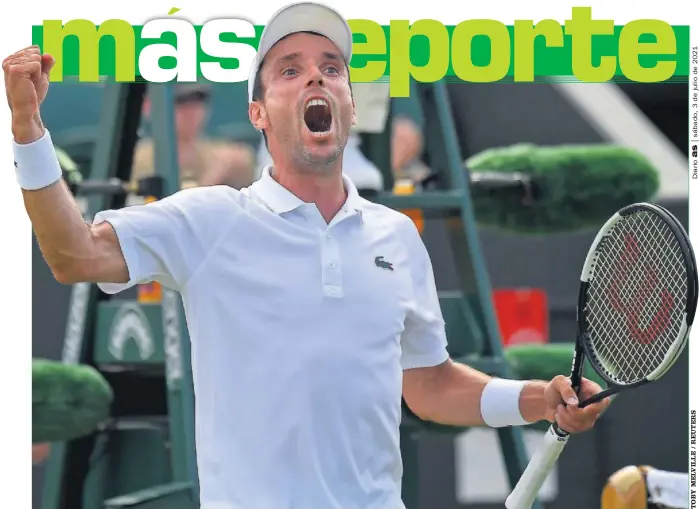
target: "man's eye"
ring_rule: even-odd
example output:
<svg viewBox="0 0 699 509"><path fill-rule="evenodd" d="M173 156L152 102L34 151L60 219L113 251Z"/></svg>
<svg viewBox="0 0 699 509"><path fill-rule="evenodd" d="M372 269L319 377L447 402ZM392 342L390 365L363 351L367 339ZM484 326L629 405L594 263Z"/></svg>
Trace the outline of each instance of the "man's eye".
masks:
<svg viewBox="0 0 699 509"><path fill-rule="evenodd" d="M296 70L292 68L288 68L283 71L282 72L283 75L291 75L295 74Z"/></svg>
<svg viewBox="0 0 699 509"><path fill-rule="evenodd" d="M334 66L329 66L326 70L329 72L333 73L337 73L339 72L337 68Z"/></svg>

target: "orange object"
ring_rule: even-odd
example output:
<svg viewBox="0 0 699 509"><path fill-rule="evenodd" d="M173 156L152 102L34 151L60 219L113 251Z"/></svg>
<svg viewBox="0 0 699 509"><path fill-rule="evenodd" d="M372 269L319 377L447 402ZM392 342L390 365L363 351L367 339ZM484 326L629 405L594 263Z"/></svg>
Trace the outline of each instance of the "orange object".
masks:
<svg viewBox="0 0 699 509"><path fill-rule="evenodd" d="M601 497L601 509L626 509L647 508L651 505L648 502L648 489L646 479L646 475L650 467L640 466L627 466L619 470L609 477L603 489Z"/></svg>
<svg viewBox="0 0 699 509"><path fill-rule="evenodd" d="M137 302L144 304L151 303L162 303L162 288L160 284L156 282L149 283L138 285L137 292ZM144 203L149 204L158 200L153 196L146 196L144 199Z"/></svg>
<svg viewBox="0 0 699 509"><path fill-rule="evenodd" d="M48 456L50 452L50 443L38 443L36 444L32 444L32 464L37 465L44 462Z"/></svg>
<svg viewBox="0 0 699 509"><path fill-rule="evenodd" d="M499 289L494 291L494 304L504 347L519 344L549 343L549 323L547 297L545 291L538 289Z"/></svg>
<svg viewBox="0 0 699 509"><path fill-rule="evenodd" d="M142 304L151 303L160 303L162 300L162 288L160 284L156 282L149 283L138 285L137 301Z"/></svg>
<svg viewBox="0 0 699 509"><path fill-rule="evenodd" d="M413 221L417 228L419 233L422 234L424 230L424 217L421 209L406 209L401 211ZM414 193L414 185L412 181L408 179L402 179L395 182L393 192L398 195L410 195Z"/></svg>

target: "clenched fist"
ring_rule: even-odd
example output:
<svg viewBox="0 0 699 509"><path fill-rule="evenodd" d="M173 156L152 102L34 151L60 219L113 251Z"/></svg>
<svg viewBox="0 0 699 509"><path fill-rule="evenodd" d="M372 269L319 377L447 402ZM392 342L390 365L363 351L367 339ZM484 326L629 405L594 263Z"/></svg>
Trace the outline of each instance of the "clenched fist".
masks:
<svg viewBox="0 0 699 509"><path fill-rule="evenodd" d="M561 428L569 433L578 433L586 431L592 428L599 417L609 405L611 400L607 398L583 408L578 408L578 397L571 385L570 378L559 375L547 384L544 395L546 402L545 418L550 422L556 421ZM580 401L585 400L603 390L597 383L582 377L579 393Z"/></svg>
<svg viewBox="0 0 699 509"><path fill-rule="evenodd" d="M43 128L39 114L39 108L46 96L49 84L49 73L55 62L54 58L47 54L42 55L38 46L32 46L21 50L10 56L3 61L3 67L7 99L12 113L12 128L15 139L18 143L29 143L41 137L43 133Z"/></svg>

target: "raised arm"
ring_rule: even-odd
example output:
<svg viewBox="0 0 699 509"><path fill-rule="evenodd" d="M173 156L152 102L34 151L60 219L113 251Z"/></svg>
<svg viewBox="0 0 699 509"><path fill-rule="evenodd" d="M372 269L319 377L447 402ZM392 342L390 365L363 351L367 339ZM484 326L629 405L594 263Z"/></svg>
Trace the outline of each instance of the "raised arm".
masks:
<svg viewBox="0 0 699 509"><path fill-rule="evenodd" d="M24 203L37 238L38 244L47 263L57 281L64 284L70 284L83 281L88 282L126 283L130 277L118 239L112 226L106 222L95 225L88 224L84 221L76 203L66 185L61 180L45 188L34 191L23 190Z"/></svg>
<svg viewBox="0 0 699 509"><path fill-rule="evenodd" d="M68 284L82 281L123 283L129 279L129 273L115 231L107 222L93 226L85 222L73 197L62 179L62 173L50 137L41 121L39 109L47 93L49 82L48 74L55 61L50 55L42 55L38 47L33 46L19 51L3 61L6 93L12 116L15 162L18 180L22 189L25 206L33 226L41 250L56 279L60 282Z"/></svg>

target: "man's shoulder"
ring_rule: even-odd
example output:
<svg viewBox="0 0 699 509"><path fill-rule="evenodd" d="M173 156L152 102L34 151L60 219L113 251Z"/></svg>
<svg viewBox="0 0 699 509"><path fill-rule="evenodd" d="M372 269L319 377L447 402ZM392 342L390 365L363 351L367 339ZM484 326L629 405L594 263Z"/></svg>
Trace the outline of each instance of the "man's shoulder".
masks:
<svg viewBox="0 0 699 509"><path fill-rule="evenodd" d="M173 213L177 216L189 222L198 223L211 220L216 221L223 216L230 218L235 216L241 208L241 203L244 198L238 190L221 184L220 186L204 186L182 189L158 201L145 205L154 217L161 213L170 217ZM125 207L122 211L128 214L129 207Z"/></svg>
<svg viewBox="0 0 699 509"><path fill-rule="evenodd" d="M183 205L198 207L205 209L210 209L222 206L234 206L239 205L241 201L245 200L245 195L238 190L230 186L224 185L215 185L211 186L198 186L181 189L165 199L173 200Z"/></svg>

